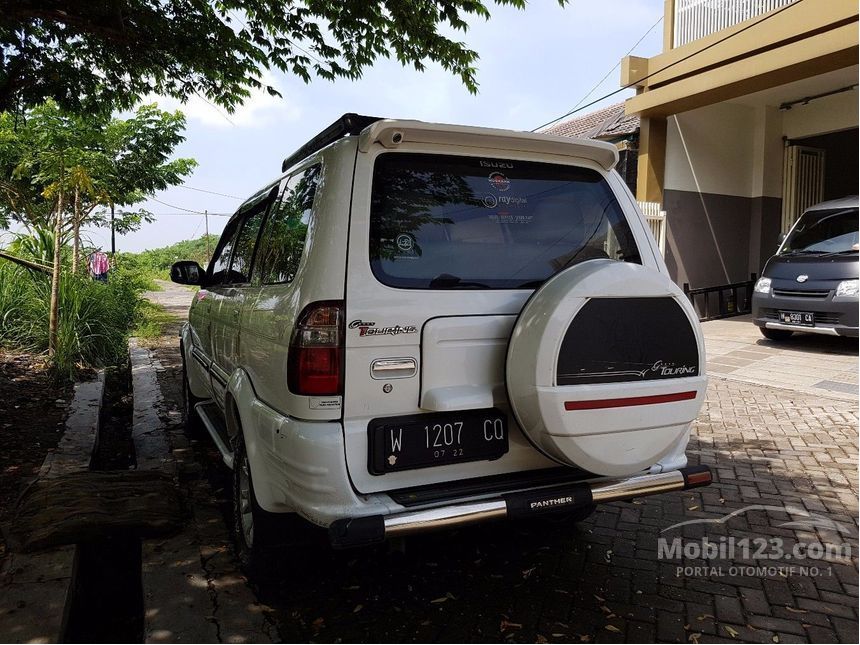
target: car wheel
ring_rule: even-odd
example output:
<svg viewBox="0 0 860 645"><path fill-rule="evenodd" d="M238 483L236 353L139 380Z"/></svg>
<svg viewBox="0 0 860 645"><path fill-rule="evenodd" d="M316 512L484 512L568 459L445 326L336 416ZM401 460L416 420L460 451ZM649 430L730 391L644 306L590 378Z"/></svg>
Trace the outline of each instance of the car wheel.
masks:
<svg viewBox="0 0 860 645"><path fill-rule="evenodd" d="M792 331L777 329L771 329L764 327L759 328L764 337L770 340L777 341L784 341L789 339L793 335Z"/></svg>
<svg viewBox="0 0 860 645"><path fill-rule="evenodd" d="M276 518L273 514L265 512L258 504L255 496L252 476L243 436L240 431L234 442L233 483L233 529L238 557L243 567L250 572L259 571L264 549L272 544L275 531L274 523Z"/></svg>

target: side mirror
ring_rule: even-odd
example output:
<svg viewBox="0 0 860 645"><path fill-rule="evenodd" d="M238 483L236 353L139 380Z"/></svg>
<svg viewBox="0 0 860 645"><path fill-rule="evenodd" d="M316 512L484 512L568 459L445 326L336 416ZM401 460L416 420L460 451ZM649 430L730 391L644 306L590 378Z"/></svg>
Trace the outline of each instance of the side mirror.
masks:
<svg viewBox="0 0 860 645"><path fill-rule="evenodd" d="M184 260L176 262L171 266L170 275L171 280L177 284L201 286L205 273L201 266L195 261Z"/></svg>
<svg viewBox="0 0 860 645"><path fill-rule="evenodd" d="M780 233L780 234L778 238L778 244L780 244L784 241L786 237L786 233Z"/></svg>

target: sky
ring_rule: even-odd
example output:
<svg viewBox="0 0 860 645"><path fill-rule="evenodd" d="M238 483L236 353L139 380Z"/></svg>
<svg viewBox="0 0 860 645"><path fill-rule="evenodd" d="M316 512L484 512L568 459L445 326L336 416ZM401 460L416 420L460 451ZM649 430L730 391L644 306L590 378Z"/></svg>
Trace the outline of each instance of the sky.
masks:
<svg viewBox="0 0 860 645"><path fill-rule="evenodd" d="M117 237L117 251L136 251L160 247L204 234L204 216L184 210L231 214L243 200L279 174L282 159L346 112L388 117L524 130L532 129L571 110L662 16L665 0L571 0L563 10L554 0L532 0L526 10L492 6L490 21L474 20L469 31L456 37L480 54L477 77L481 88L472 96L458 78L431 64L424 73L381 59L357 81L315 79L309 84L275 70L263 79L281 92L282 99L258 92L232 115L197 98L184 105L167 97L156 100L162 109L180 109L187 115L186 141L175 150L178 157L193 157L199 165L183 186L170 188L141 205L158 216L156 221L131 234ZM632 52L646 58L662 51L662 22ZM619 89L620 69L615 69L584 103ZM95 245L110 249L109 230L87 230L86 237ZM209 216L209 233L221 233L228 217ZM582 115L633 94L627 90L577 114ZM191 189L202 189L230 196L219 196Z"/></svg>

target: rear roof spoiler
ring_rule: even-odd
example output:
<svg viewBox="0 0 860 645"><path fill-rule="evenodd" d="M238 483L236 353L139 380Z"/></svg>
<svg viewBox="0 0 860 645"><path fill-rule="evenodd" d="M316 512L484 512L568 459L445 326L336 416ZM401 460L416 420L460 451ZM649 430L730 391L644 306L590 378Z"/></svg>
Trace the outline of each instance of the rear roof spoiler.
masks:
<svg viewBox="0 0 860 645"><path fill-rule="evenodd" d="M367 126L361 134L358 149L366 153L375 142L387 148L396 148L403 143L418 143L496 149L502 152L510 150L551 154L592 160L608 171L614 167L618 160L618 152L614 145L606 142L535 133L481 127L439 124L405 120L378 120Z"/></svg>
<svg viewBox="0 0 860 645"><path fill-rule="evenodd" d="M475 147L490 149L545 153L592 160L608 171L614 167L618 160L618 153L615 146L606 142L527 132L469 126L428 123L414 120L395 120L349 113L344 115L310 140L283 161L282 172L314 153L346 136L361 135L359 149L366 153L375 142L387 148L395 148L404 143L423 143Z"/></svg>

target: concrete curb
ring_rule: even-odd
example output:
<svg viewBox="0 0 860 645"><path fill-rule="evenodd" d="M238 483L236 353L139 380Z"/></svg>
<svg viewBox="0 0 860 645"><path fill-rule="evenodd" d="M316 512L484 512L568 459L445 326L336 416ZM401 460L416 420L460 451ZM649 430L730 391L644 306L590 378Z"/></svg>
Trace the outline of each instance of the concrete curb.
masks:
<svg viewBox="0 0 860 645"><path fill-rule="evenodd" d="M129 349L132 381L133 403L133 421L132 434L138 470L163 470L172 475L174 471L171 452L158 412L162 404L163 397L157 378L157 370L160 366L152 356L150 350L140 346L137 338L132 337L129 341Z"/></svg>
<svg viewBox="0 0 860 645"><path fill-rule="evenodd" d="M74 586L77 547L69 545L37 553L9 553L0 575L0 641L12 643L62 643ZM54 478L71 472L88 471L97 447L105 384L105 372L100 370L95 380L76 384L64 431L56 450L46 456L39 473L39 478Z"/></svg>
<svg viewBox="0 0 860 645"><path fill-rule="evenodd" d="M134 399L133 435L139 469L163 469L179 481L184 495L189 501L190 519L182 532L165 540L143 540L141 553L144 608L144 643L277 643L277 634L238 568L232 554L229 534L225 529L222 516L205 480L199 478L196 462L190 458L189 442L181 428L168 433L159 415L159 410L177 421L181 418L177 410L166 410L157 375L161 366L150 350L139 345L136 339L131 339L132 383Z"/></svg>

